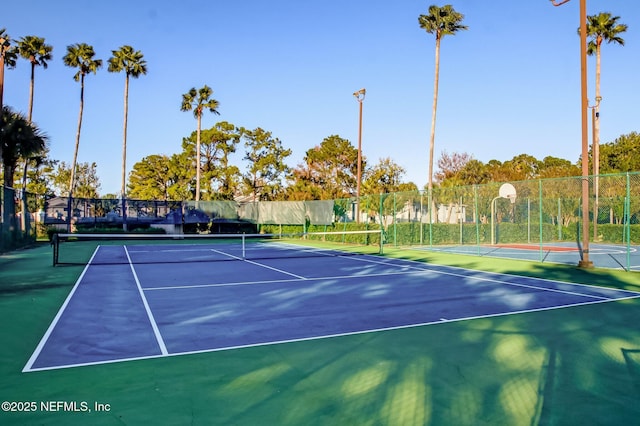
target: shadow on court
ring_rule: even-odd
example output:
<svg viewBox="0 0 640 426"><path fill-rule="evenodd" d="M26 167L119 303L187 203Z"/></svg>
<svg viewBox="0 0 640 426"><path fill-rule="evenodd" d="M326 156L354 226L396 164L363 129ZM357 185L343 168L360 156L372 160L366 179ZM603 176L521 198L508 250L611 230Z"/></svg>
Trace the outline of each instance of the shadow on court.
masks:
<svg viewBox="0 0 640 426"><path fill-rule="evenodd" d="M109 412L0 412L1 424L162 424L275 424L282 425L373 424L446 425L511 424L541 425L562 424L634 424L640 415L638 378L640 342L640 303L638 299L538 312L319 340L60 370L25 373L19 372L66 296L68 289L56 288L0 295L0 321L6 325L1 332L0 361L0 400L52 400L101 402L110 404ZM465 267L567 280L638 291L637 274L617 274L598 271L576 271L571 268L504 262L473 263L469 258L432 256L430 260ZM13 265L43 273L33 260L22 259ZM5 287L6 269L0 270L0 286ZM76 278L69 274L69 289Z"/></svg>

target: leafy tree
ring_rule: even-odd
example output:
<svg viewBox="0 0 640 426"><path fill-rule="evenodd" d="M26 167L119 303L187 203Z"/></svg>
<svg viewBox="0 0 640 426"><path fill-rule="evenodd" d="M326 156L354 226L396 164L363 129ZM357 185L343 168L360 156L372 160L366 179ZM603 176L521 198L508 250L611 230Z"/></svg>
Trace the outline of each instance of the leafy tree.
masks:
<svg viewBox="0 0 640 426"><path fill-rule="evenodd" d="M237 166L230 164L230 155L236 152L236 148L240 141L241 133L233 124L224 121L215 124L212 128L201 131L200 142L200 161L203 178L202 191L206 194L204 198L208 200L218 199L229 200L234 198L239 184L240 176L240 171ZM189 138L182 139L183 152L196 162L197 133L193 132Z"/></svg>
<svg viewBox="0 0 640 426"><path fill-rule="evenodd" d="M487 169L487 166L480 161L473 158L471 158L462 168L459 173L459 178L461 182L465 185L475 185L488 183L490 180L490 176Z"/></svg>
<svg viewBox="0 0 640 426"><path fill-rule="evenodd" d="M14 68L16 64L17 54L15 48L11 48L11 38L6 32L6 28L0 28L0 111L4 110L3 109L3 98L4 78L4 74L5 66L9 68Z"/></svg>
<svg viewBox="0 0 640 426"><path fill-rule="evenodd" d="M513 181L521 181L535 178L539 176L539 171L540 167L539 160L532 156L527 154L521 154L505 162L503 165L506 169L510 171L510 176L508 180Z"/></svg>
<svg viewBox="0 0 640 426"><path fill-rule="evenodd" d="M13 111L8 107L3 107L0 131L0 155L2 159L3 167L3 184L8 187L14 187L14 177L17 164L19 159L27 157L43 152L45 149L48 138L40 129L21 114Z"/></svg>
<svg viewBox="0 0 640 426"><path fill-rule="evenodd" d="M581 170L577 165L573 164L568 160L558 158L550 156L546 156L539 164L539 173L538 177L543 178L555 178L560 177L581 176Z"/></svg>
<svg viewBox="0 0 640 426"><path fill-rule="evenodd" d="M442 38L447 35L454 35L461 30L468 30L467 26L461 24L464 15L455 11L451 5L447 5L440 7L434 5L430 6L428 15L420 15L418 19L420 27L430 34L435 34L436 45L435 50L435 62L434 89L432 111L432 117L430 137L428 189L431 190L433 183L433 162L435 138L436 112L437 108L439 77L440 55L440 46Z"/></svg>
<svg viewBox="0 0 640 426"><path fill-rule="evenodd" d="M382 198L383 204L383 212L384 216L393 215L394 210L400 209L399 206L404 205L412 199L414 194L408 197L404 194L398 192L405 191L410 191L414 189L416 185L404 184L402 178L406 172L405 169L396 163L389 157L381 159L365 173L364 189L365 201L362 207L368 209L368 213L369 217L376 217L380 212L380 201ZM390 197L385 194L400 193ZM365 196L370 194L370 198ZM384 217L380 222L384 222ZM386 195L375 196L382 194Z"/></svg>
<svg viewBox="0 0 640 426"><path fill-rule="evenodd" d="M54 160L49 157L49 149L45 147L45 150L39 155L32 157L31 165L34 166L29 168L26 188L29 193L33 194L54 195L52 188L51 177L58 161Z"/></svg>
<svg viewBox="0 0 640 426"><path fill-rule="evenodd" d="M85 76L90 73L96 74L98 69L102 66L102 60L98 59L94 59L95 53L93 47L84 43L80 43L67 46L67 53L63 58L64 65L79 69L74 76L74 80L80 83L81 87L80 94L80 105L75 145L73 161L72 161L69 179L69 197L73 197L76 177L76 166L79 147L84 101Z"/></svg>
<svg viewBox="0 0 640 426"><path fill-rule="evenodd" d="M286 165L285 160L291 155L292 150L283 148L281 141L277 138L273 138L271 133L260 128L252 130L242 129L242 136L247 150L244 159L248 161L247 172L244 176L244 181L246 189L245 193L252 196L258 200L276 200L284 197L284 185L291 172L290 167Z"/></svg>
<svg viewBox="0 0 640 426"><path fill-rule="evenodd" d="M458 153L448 154L445 150L439 160L438 165L440 169L436 176L441 186L449 187L467 185L485 184L491 182L499 182L520 181L538 178L549 178L575 176L581 176L581 171L579 167L567 160L550 156L546 157L541 161L532 156L525 154L521 154L503 163L497 160L492 160L485 164L466 153Z"/></svg>
<svg viewBox="0 0 640 426"><path fill-rule="evenodd" d="M137 78L142 75L147 75L147 69L146 62L143 58L143 54L139 51L135 51L130 45L124 45L118 50L111 51L113 56L108 60L108 72L125 72L124 102L123 144L122 161L122 172L121 195L124 200L125 196L126 174L127 131L128 113L129 82L130 77Z"/></svg>
<svg viewBox="0 0 640 426"><path fill-rule="evenodd" d="M48 137L36 126L31 123L21 114L14 112L8 107L3 107L1 112L0 127L0 155L2 159L3 169L3 185L5 191L14 186L14 176L17 165L20 158L27 158L45 150ZM13 216L15 212L14 197L4 194L3 201L4 223L10 223L9 218Z"/></svg>
<svg viewBox="0 0 640 426"><path fill-rule="evenodd" d="M444 150L438 162L439 171L435 175L437 181L441 186L446 187L481 184L491 181L490 166L483 163L467 153L455 153L450 154ZM494 166L501 166L501 163L494 160Z"/></svg>
<svg viewBox="0 0 640 426"><path fill-rule="evenodd" d="M170 180L168 190L169 200L185 200L194 198L194 187L193 182L194 178L193 167L192 168L193 163L190 158L184 152L179 154L173 154L170 158Z"/></svg>
<svg viewBox="0 0 640 426"><path fill-rule="evenodd" d="M184 200L193 198L192 186L193 175L192 162L185 152L169 157L165 155L151 155L134 164L129 177L128 193L131 198L147 200Z"/></svg>
<svg viewBox="0 0 640 426"><path fill-rule="evenodd" d="M403 179L402 179L406 171L405 169L396 163L390 157L379 159L379 162L366 172L366 176L364 184L364 194L377 194L397 192L402 190Z"/></svg>
<svg viewBox="0 0 640 426"><path fill-rule="evenodd" d="M450 154L444 149L438 162L439 171L435 173L435 181L448 186L463 184L460 177L460 173L468 162L474 157L467 153L459 153L455 152Z"/></svg>
<svg viewBox="0 0 640 426"><path fill-rule="evenodd" d="M52 180L53 185L58 195L66 194L71 192L69 187L71 174L75 172L74 191L74 196L78 198L98 198L99 192L101 186L97 172L97 164L94 162L91 163L83 162L76 164L75 169L64 161L57 164Z"/></svg>
<svg viewBox="0 0 640 426"><path fill-rule="evenodd" d="M624 46L624 40L619 35L627 30L627 25L618 23L620 16L613 16L607 12L603 12L596 15L591 15L587 17L587 35L590 39L588 45L587 54L596 56L595 93L596 99L596 103L594 107L595 115L593 134L596 158L598 158L598 151L600 128L599 114L601 95L601 47L603 42L618 44ZM594 170L594 174L599 174L599 164L593 163L597 166Z"/></svg>
<svg viewBox="0 0 640 426"><path fill-rule="evenodd" d="M310 176L308 174L310 170L301 165L293 171L293 181L286 189L286 198L289 200L301 201L306 200L319 200L324 199L324 195L323 188L310 180Z"/></svg>
<svg viewBox="0 0 640 426"><path fill-rule="evenodd" d="M165 155L150 155L135 163L129 177L129 184L128 193L131 198L146 200L169 200L169 189L172 183L171 178L172 166L170 158Z"/></svg>
<svg viewBox="0 0 640 426"><path fill-rule="evenodd" d="M620 173L636 171L640 171L640 134L636 132L632 132L626 135L622 135L610 143L601 145L600 156L603 173Z"/></svg>
<svg viewBox="0 0 640 426"><path fill-rule="evenodd" d="M321 144L307 151L302 164L293 170L294 183L289 191L289 199L332 199L347 198L355 195L357 175L357 149L347 140L336 135L332 135L324 139ZM363 158L363 168L366 168L366 162Z"/></svg>
<svg viewBox="0 0 640 426"><path fill-rule="evenodd" d="M212 89L206 85L198 90L194 88L190 89L187 93L182 95L182 100L181 111L194 111L194 115L197 120L197 140L196 153L197 157L196 162L196 185L195 200L200 201L200 188L201 166L200 159L201 127L201 120L204 109L207 109L214 114L219 115L219 113L217 109L219 105L218 101L210 98L213 93Z"/></svg>
<svg viewBox="0 0 640 426"><path fill-rule="evenodd" d="M489 175L489 180L495 182L507 182L511 180L511 172L507 165L496 159L491 159L487 164L487 171Z"/></svg>

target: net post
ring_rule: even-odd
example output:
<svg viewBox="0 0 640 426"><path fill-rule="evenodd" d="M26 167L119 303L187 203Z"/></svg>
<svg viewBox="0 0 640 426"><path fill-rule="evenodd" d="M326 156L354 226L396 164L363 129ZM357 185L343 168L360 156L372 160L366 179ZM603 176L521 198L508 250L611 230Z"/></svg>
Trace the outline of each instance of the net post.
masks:
<svg viewBox="0 0 640 426"><path fill-rule="evenodd" d="M241 240L242 244L242 259L245 260L246 260L246 254L245 237L245 233L243 233L242 236Z"/></svg>
<svg viewBox="0 0 640 426"><path fill-rule="evenodd" d="M53 250L52 266L56 266L58 262L58 260L59 238L57 233L53 233L51 243Z"/></svg>
<svg viewBox="0 0 640 426"><path fill-rule="evenodd" d="M379 241L380 239L379 248L379 254L381 255L383 254L383 250L384 240L383 242L384 236L384 230L382 229L380 229L380 234Z"/></svg>

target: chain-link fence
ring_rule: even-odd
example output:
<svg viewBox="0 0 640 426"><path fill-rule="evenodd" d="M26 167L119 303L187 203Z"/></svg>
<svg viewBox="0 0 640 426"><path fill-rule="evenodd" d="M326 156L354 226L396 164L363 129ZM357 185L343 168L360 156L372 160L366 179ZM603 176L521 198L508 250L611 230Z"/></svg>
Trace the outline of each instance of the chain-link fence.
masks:
<svg viewBox="0 0 640 426"><path fill-rule="evenodd" d="M36 195L0 185L0 252L3 252L26 246L36 241L38 235L44 235L45 231L44 218L42 214L42 208L44 204L44 198Z"/></svg>
<svg viewBox="0 0 640 426"><path fill-rule="evenodd" d="M532 180L508 183L514 197L505 196L503 183L456 187L435 187L431 194L423 192L389 194L393 199L393 209L387 200L381 212L389 243L399 247L414 246L461 253L498 256L576 264L586 255L599 256L597 266L622 267L627 270L640 269L640 256L637 252L640 241L640 173L588 176L589 220L589 239L584 241L582 233L582 195L584 178L580 177Z"/></svg>
<svg viewBox="0 0 640 426"><path fill-rule="evenodd" d="M582 230L582 196L584 177L571 177L510 182L507 189L514 192L513 197L504 190L504 183L452 187L440 186L432 190L369 195L356 198L325 201L285 201L263 202L241 201L161 201L51 197L40 206L27 200L30 221L41 223L54 230L86 232L164 228L160 232L198 232L213 233L264 232L269 233L314 231L384 229L388 246L453 251L481 255L500 250L520 250L523 258L546 262L562 253L565 263L577 263L584 252ZM640 242L640 173L588 176L589 218L589 243L593 244L591 253L597 254L599 250L615 252L609 256L626 269L634 269L630 259ZM7 188L2 194L15 200L15 213L3 212L3 247L13 247L16 240L35 237L33 229L20 227L22 196ZM599 247L609 245L606 250Z"/></svg>

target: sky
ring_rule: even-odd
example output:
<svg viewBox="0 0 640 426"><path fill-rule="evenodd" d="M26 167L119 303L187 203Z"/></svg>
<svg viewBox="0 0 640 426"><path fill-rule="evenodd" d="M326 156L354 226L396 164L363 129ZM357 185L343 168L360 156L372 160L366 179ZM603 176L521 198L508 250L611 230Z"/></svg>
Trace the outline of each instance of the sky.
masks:
<svg viewBox="0 0 640 426"><path fill-rule="evenodd" d="M107 72L107 60L118 47L129 44L144 54L149 74L131 80L129 95L127 175L134 163L149 155L180 153L182 139L197 129L193 113L180 111L182 94L206 84L213 89L220 115L204 114L203 129L223 120L250 129L262 127L293 151L287 162L292 168L301 163L306 151L320 144L327 136L338 135L357 147L359 108L353 92L366 88L363 104L362 151L370 166L387 157L405 169L404 179L423 187L428 179L428 152L434 77L435 37L419 28L418 19L435 2L412 0L272 0L145 1L115 0L95 2L63 0L27 0L3 3L0 24L14 40L30 34L41 37L55 48L47 69L36 68L33 120L49 137L51 158L72 162L79 106L80 85L72 79L76 71L62 64L67 45L78 43L92 44L104 68L86 78L84 112L78 162L96 162L101 185L100 194L119 193L121 182L124 74ZM466 153L485 163L493 159L505 162L520 154L557 157L577 162L581 154L579 0L554 8L549 0L449 0L470 29L442 39L435 147L435 162L444 153ZM621 135L640 130L637 102L640 90L640 2L633 0L587 0L587 14L610 12L630 27L622 36L626 46L604 45L602 61L601 143L611 142ZM5 70L4 104L26 114L28 108L30 65L22 58L15 69ZM589 99L594 102L595 59L588 58ZM241 147L234 162L243 167Z"/></svg>

